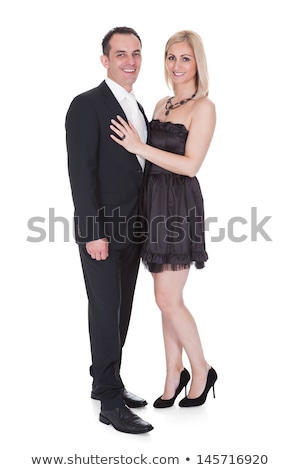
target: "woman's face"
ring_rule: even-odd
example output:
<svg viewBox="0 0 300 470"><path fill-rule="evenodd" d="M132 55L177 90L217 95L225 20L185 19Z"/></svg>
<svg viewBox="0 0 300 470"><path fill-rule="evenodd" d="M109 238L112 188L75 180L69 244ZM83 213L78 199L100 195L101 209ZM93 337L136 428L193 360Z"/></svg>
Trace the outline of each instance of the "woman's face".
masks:
<svg viewBox="0 0 300 470"><path fill-rule="evenodd" d="M171 80L174 84L178 84L187 83L191 81L195 82L195 77L197 73L197 66L196 61L192 47L185 41L184 42L176 43L171 46L168 51L166 57L166 65L167 71Z"/></svg>

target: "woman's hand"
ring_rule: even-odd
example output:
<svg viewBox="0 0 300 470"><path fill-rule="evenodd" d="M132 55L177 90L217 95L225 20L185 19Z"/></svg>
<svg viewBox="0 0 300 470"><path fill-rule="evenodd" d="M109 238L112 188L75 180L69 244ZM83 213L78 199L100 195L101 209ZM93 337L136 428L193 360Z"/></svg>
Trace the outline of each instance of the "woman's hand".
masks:
<svg viewBox="0 0 300 470"><path fill-rule="evenodd" d="M137 131L131 122L127 123L121 116L117 115L117 120L111 119L111 123L110 128L116 135L112 134L110 136L114 141L125 148L125 149L134 154L138 154L139 147L142 143L139 136Z"/></svg>

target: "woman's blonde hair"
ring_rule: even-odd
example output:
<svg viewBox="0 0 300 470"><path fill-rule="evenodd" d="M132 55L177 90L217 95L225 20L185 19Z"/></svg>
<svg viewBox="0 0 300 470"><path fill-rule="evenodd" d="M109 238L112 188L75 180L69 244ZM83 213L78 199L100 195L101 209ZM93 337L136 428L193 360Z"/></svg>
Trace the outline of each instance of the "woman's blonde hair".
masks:
<svg viewBox="0 0 300 470"><path fill-rule="evenodd" d="M168 74L166 64L166 60L169 49L173 44L186 41L192 48L195 56L197 66L196 85L197 89L196 98L208 96L209 90L209 82L207 64L203 43L201 38L196 32L188 30L183 30L185 31L180 31L171 36L167 42L165 47L164 60L164 70L166 83L169 88L173 88L173 84L171 79Z"/></svg>

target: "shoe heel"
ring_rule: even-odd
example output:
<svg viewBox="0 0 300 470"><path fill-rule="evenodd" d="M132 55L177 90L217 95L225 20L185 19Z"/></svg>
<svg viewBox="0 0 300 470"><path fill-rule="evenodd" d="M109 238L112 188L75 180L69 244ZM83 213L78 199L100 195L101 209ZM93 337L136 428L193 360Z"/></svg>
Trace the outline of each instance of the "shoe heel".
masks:
<svg viewBox="0 0 300 470"><path fill-rule="evenodd" d="M100 414L99 417L100 422L105 423L103 424L109 425L110 423L110 421L106 418Z"/></svg>
<svg viewBox="0 0 300 470"><path fill-rule="evenodd" d="M179 402L179 406L182 407L200 406L204 404L206 400L210 387L211 389L212 387L214 399L215 397L215 389L214 385L217 379L217 375L214 369L210 368L209 372L208 372L206 384L204 390L200 396L196 398L192 399L193 398L189 399L187 396Z"/></svg>
<svg viewBox="0 0 300 470"><path fill-rule="evenodd" d="M165 400L160 397L156 400L155 401L153 405L156 408L165 408L173 406L175 400L181 391L185 388L185 396L187 396L187 385L190 379L190 375L188 371L184 368L180 375L180 379L179 384L175 392L174 396L170 399Z"/></svg>

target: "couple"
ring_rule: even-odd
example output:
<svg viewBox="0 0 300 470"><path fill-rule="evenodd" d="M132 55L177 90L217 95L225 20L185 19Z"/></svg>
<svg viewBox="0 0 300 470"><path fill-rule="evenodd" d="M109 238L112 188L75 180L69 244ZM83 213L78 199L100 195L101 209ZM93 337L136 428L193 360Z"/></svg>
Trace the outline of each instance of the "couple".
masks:
<svg viewBox="0 0 300 470"><path fill-rule="evenodd" d="M215 128L215 107L208 97L208 76L205 56L201 39L194 31L181 31L171 37L165 46L165 74L168 85L172 87L174 96L161 99L156 105L150 125L141 106L136 102L131 90L139 74L142 60L140 36L130 27L117 27L108 32L102 42L101 64L107 69L107 77L99 86L76 97L69 107L66 118L66 133L69 175L75 210L75 230L88 298L89 329L92 361L90 373L93 378L91 397L101 401L100 422L112 425L118 431L136 434L150 432L154 427L136 415L130 409L145 406L147 401L126 390L120 375L121 355L129 324L136 281L141 259L153 275L156 302L161 311L166 360L166 380L163 394L153 403L156 408L170 407L191 379L188 395L178 403L182 407L202 405L217 379L217 373L205 360L195 320L183 303L183 291L191 264L203 269L207 256L205 249L202 195L196 175L207 153ZM183 367L182 356L183 349L189 358L191 374ZM155 219L161 223L152 224Z"/></svg>

